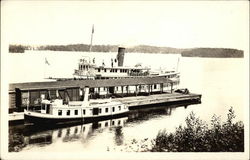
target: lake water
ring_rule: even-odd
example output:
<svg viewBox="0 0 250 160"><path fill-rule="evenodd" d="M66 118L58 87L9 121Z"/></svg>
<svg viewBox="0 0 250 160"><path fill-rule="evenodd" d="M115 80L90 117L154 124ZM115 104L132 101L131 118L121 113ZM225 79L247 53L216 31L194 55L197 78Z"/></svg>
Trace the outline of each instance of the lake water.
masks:
<svg viewBox="0 0 250 160"><path fill-rule="evenodd" d="M163 106L131 111L128 116L110 120L72 126L68 126L61 128L54 128L38 129L22 125L10 126L9 132L11 143L11 147L21 145L19 152L42 152L49 151L64 152L119 151L134 139L139 141L148 138L150 139L155 138L159 130L165 129L170 132L174 131L177 126L185 124L185 119L192 111L203 120L209 123L213 114L220 116L222 120L225 120L230 106L232 106L236 115L236 120L241 120L244 122L244 114L247 107L245 103L248 97L245 97L246 77L245 60L240 58L188 58L173 54L168 55L162 54L125 53L125 65L134 65L141 62L144 66L148 65L155 69L163 68L176 69L178 60L180 58L178 69L181 73L181 79L180 88L188 88L191 92L202 94L202 103L190 105L185 109L185 104L178 106ZM89 56L91 59L95 57L97 63L101 64L103 59L107 65L111 58L115 58L117 53L83 53L61 52L35 51L31 51L24 54L13 54L9 55L11 70L9 74L10 82L42 81L44 77L50 76L57 77L71 77L74 69L77 67L77 60L82 56ZM45 66L45 56L50 64Z"/></svg>

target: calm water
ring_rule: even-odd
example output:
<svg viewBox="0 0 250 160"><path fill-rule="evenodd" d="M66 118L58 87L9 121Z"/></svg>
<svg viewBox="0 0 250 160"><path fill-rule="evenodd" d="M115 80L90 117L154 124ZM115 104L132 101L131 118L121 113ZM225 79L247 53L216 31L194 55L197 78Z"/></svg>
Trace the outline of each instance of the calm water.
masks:
<svg viewBox="0 0 250 160"><path fill-rule="evenodd" d="M127 117L123 117L116 119L60 128L36 128L29 126L20 125L16 126L10 126L9 132L12 150L15 145L21 148L20 152L47 151L64 151L68 152L101 151L112 151L117 150L130 143L133 139L140 140L147 138L154 139L160 129L165 129L170 132L175 130L175 127L185 123L185 118L192 110L198 116L209 123L213 114L220 115L224 121L229 108L233 105L236 116L236 120L240 120L244 121L245 102L247 97L245 97L245 80L244 59L218 58L187 58L181 57L178 68L181 73L181 79L180 88L184 87L195 93L202 93L202 104L190 105L186 108L182 106L162 106L159 108L154 107L150 109L136 110L131 111ZM29 81L33 81L42 80L44 76L53 75L65 77L71 77L73 69L77 67L77 59L82 55L87 55L83 53L76 53L72 54L68 52L63 53L53 52L38 52L34 54L28 53L21 55L16 54L10 56L10 60L15 65L11 68L12 72L10 78L12 82ZM134 65L137 63L148 65L155 69L162 68L167 68L171 69L176 68L179 55L149 54L138 54L130 53L125 55L125 65ZM110 59L116 56L116 53L86 53L91 57L96 57L96 62L101 63L103 58L107 64ZM27 70L28 72L22 74L30 73L21 79L18 70ZM44 60L46 56L51 66L44 66ZM33 62L27 63L31 58Z"/></svg>

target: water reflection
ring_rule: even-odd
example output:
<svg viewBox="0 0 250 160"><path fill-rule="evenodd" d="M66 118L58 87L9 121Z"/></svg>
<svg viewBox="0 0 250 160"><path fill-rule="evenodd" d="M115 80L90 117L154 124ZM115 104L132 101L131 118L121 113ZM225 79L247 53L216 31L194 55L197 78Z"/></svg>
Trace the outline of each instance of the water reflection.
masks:
<svg viewBox="0 0 250 160"><path fill-rule="evenodd" d="M121 129L123 125L124 125L128 118L129 117L124 117L120 118L108 120L96 122L85 124L74 126L63 128L45 131L29 135L24 135L24 141L25 145L33 145L38 144L39 146L47 144L55 143L56 141L69 142L80 140L85 140L92 135L95 131L96 130L100 130L111 127L118 127Z"/></svg>
<svg viewBox="0 0 250 160"><path fill-rule="evenodd" d="M101 121L97 121L90 123L81 124L68 126L49 127L31 126L20 125L16 126L10 126L9 131L9 151L14 152L12 151L18 152L25 148L29 148L30 149L38 147L44 147L48 146L53 143L53 144L62 145L62 143L78 142L86 144L90 141L97 136L101 136L102 133L107 134L112 134L113 140L114 145L119 146L124 145L124 140L126 136L123 131L128 123L138 124L142 121L149 121L154 118L160 117L162 115L166 116L170 116L174 112L177 107L181 107L185 108L186 104L184 105L176 106L156 106L146 107L143 109L139 109L131 110L127 116L114 119L105 120ZM139 134L138 132L133 134Z"/></svg>
<svg viewBox="0 0 250 160"><path fill-rule="evenodd" d="M116 128L115 129L115 133L114 140L117 146L119 146L123 144L123 140L124 136L122 131L122 127L120 126Z"/></svg>
<svg viewBox="0 0 250 160"><path fill-rule="evenodd" d="M178 107L180 107L180 106L172 105L174 106L159 106L155 107L155 106L137 110L131 110L129 116L129 121L135 121L148 120L152 118L159 117L159 115L165 115L170 116L173 111ZM182 107L184 106L181 106L181 108Z"/></svg>

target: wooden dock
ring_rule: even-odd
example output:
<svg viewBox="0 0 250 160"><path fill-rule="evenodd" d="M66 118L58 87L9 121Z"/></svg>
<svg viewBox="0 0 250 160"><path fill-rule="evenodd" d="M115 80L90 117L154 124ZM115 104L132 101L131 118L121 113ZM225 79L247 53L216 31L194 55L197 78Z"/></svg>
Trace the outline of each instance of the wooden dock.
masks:
<svg viewBox="0 0 250 160"><path fill-rule="evenodd" d="M130 109L135 108L143 108L143 106L151 105L164 104L169 104L185 102L196 102L200 103L201 101L201 95L199 94L195 94L191 93L187 94L175 93L163 93L161 94L154 94L146 96L138 96L119 98L113 98L113 100L121 101L123 103L127 105ZM23 117L23 112L15 112L11 114L9 114L9 121L19 121L23 120L24 116Z"/></svg>
<svg viewBox="0 0 250 160"><path fill-rule="evenodd" d="M118 100L125 104L130 108L136 107L139 106L151 105L169 103L176 103L184 101L193 101L200 102L201 100L201 95L199 94L195 94L191 93L187 94L173 93L164 93L162 94L158 94L147 96L128 97L120 98L116 98L116 100Z"/></svg>

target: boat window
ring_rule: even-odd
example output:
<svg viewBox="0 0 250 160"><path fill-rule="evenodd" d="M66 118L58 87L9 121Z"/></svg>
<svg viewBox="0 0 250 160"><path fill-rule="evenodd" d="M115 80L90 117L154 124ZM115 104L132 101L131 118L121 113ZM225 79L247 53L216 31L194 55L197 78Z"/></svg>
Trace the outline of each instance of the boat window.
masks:
<svg viewBox="0 0 250 160"><path fill-rule="evenodd" d="M157 87L156 83L154 86L154 89L158 88Z"/></svg>
<svg viewBox="0 0 250 160"><path fill-rule="evenodd" d="M50 112L50 106L52 105L48 104L46 107L46 114L49 114Z"/></svg>
<svg viewBox="0 0 250 160"><path fill-rule="evenodd" d="M58 115L62 116L60 115L62 115L62 110L58 110Z"/></svg>
<svg viewBox="0 0 250 160"><path fill-rule="evenodd" d="M78 110L75 110L75 115L78 115Z"/></svg>
<svg viewBox="0 0 250 160"><path fill-rule="evenodd" d="M112 111L115 112L115 107L112 107Z"/></svg>
<svg viewBox="0 0 250 160"><path fill-rule="evenodd" d="M45 110L45 104L42 104L42 110Z"/></svg>
<svg viewBox="0 0 250 160"><path fill-rule="evenodd" d="M70 110L67 110L66 115L70 115Z"/></svg>
<svg viewBox="0 0 250 160"><path fill-rule="evenodd" d="M122 124L121 123L120 119L118 122L118 125Z"/></svg>
<svg viewBox="0 0 250 160"><path fill-rule="evenodd" d="M105 112L107 113L108 112L108 108L105 108Z"/></svg>
<svg viewBox="0 0 250 160"><path fill-rule="evenodd" d="M112 125L115 125L115 121L112 121Z"/></svg>
<svg viewBox="0 0 250 160"><path fill-rule="evenodd" d="M76 134L78 131L78 127L75 127L75 129L74 133Z"/></svg>
<svg viewBox="0 0 250 160"><path fill-rule="evenodd" d="M105 72L108 70L104 69L104 73Z"/></svg>
<svg viewBox="0 0 250 160"><path fill-rule="evenodd" d="M105 122L105 127L107 127L108 126L108 122Z"/></svg>
<svg viewBox="0 0 250 160"><path fill-rule="evenodd" d="M98 128L101 128L101 123L98 123Z"/></svg>
<svg viewBox="0 0 250 160"><path fill-rule="evenodd" d="M103 112L102 111L101 107L100 109L99 107L99 113Z"/></svg>
<svg viewBox="0 0 250 160"><path fill-rule="evenodd" d="M102 71L100 70L102 69L98 68L98 72Z"/></svg>
<svg viewBox="0 0 250 160"><path fill-rule="evenodd" d="M119 110L121 110L121 106L118 106Z"/></svg>
<svg viewBox="0 0 250 160"><path fill-rule="evenodd" d="M84 116L86 112L84 108L83 110L83 114Z"/></svg>
<svg viewBox="0 0 250 160"><path fill-rule="evenodd" d="M58 132L57 136L59 139L62 135L62 131L61 128Z"/></svg>
<svg viewBox="0 0 250 160"><path fill-rule="evenodd" d="M66 136L69 136L70 134L70 128L68 128L66 132Z"/></svg>

